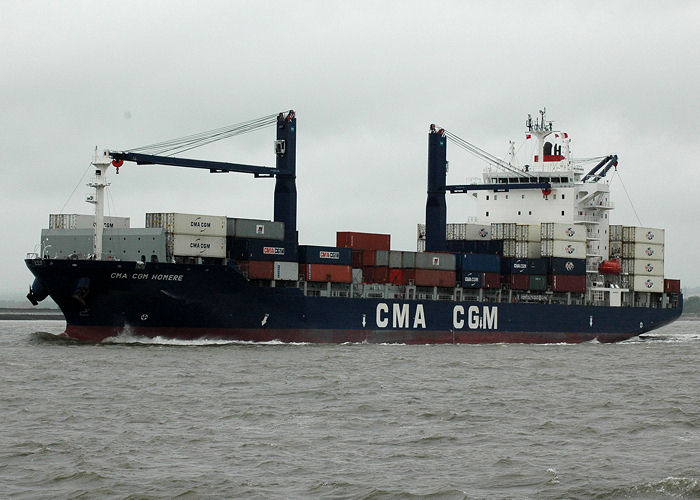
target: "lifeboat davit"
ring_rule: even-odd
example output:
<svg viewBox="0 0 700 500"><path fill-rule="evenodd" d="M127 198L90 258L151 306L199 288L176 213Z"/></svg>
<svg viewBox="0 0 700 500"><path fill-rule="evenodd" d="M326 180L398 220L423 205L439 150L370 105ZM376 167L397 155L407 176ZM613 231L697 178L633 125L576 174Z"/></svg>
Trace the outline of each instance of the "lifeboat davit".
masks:
<svg viewBox="0 0 700 500"><path fill-rule="evenodd" d="M600 274L620 274L621 270L621 264L619 259L615 258L616 259L607 260L603 261L599 266L599 270Z"/></svg>

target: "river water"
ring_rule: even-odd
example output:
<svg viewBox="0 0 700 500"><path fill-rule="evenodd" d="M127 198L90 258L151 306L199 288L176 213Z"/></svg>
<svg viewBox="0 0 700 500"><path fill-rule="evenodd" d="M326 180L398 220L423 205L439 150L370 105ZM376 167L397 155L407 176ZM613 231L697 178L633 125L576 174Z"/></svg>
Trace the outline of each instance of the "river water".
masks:
<svg viewBox="0 0 700 500"><path fill-rule="evenodd" d="M418 498L700 498L700 320L682 320L650 334L655 338L613 344L545 345L309 345L152 341L124 337L109 345L80 344L55 338L65 325L62 321L9 321L0 321L0 497L23 498Z"/></svg>

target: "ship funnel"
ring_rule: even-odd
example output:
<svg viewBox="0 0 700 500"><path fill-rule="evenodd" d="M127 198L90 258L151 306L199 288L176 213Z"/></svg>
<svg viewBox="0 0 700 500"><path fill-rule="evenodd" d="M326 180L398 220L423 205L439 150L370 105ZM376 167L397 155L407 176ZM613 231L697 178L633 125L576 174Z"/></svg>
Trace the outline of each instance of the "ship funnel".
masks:
<svg viewBox="0 0 700 500"><path fill-rule="evenodd" d="M428 151L428 177L426 211L426 251L444 251L446 247L446 181L447 165L446 156L447 138L442 129L437 130L432 124L429 131Z"/></svg>

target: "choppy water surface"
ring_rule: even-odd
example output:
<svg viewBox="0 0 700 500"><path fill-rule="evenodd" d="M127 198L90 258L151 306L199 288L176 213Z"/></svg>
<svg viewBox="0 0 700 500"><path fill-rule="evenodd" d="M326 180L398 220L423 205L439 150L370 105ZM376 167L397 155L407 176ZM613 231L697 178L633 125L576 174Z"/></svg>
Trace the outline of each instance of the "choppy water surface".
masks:
<svg viewBox="0 0 700 500"><path fill-rule="evenodd" d="M0 331L0 495L19 498L230 497L406 498L413 496L441 498L700 498L700 321L683 320L654 333L655 338L617 344L436 346L358 345L306 345L175 342L122 338L107 346L66 342L49 334L63 331L61 321L1 321Z"/></svg>

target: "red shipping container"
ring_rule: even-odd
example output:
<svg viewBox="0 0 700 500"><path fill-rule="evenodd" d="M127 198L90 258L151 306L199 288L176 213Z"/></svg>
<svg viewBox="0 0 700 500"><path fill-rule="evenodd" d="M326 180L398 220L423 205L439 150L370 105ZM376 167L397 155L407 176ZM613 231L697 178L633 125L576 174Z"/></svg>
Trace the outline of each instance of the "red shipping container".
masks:
<svg viewBox="0 0 700 500"><path fill-rule="evenodd" d="M388 276L388 282L393 284L400 285L405 284L404 282L403 269L397 269L393 268L389 269Z"/></svg>
<svg viewBox="0 0 700 500"><path fill-rule="evenodd" d="M672 279L665 279L664 282L664 292L671 293L680 293L681 289L680 280Z"/></svg>
<svg viewBox="0 0 700 500"><path fill-rule="evenodd" d="M456 271L435 270L415 269L415 286L429 286L452 287L456 285Z"/></svg>
<svg viewBox="0 0 700 500"><path fill-rule="evenodd" d="M566 275L549 275L549 282L553 291L560 292L586 292L586 276Z"/></svg>
<svg viewBox="0 0 700 500"><path fill-rule="evenodd" d="M410 268L412 269L403 269L403 284L406 285L411 285L411 284L415 285L415 279L416 269Z"/></svg>
<svg viewBox="0 0 700 500"><path fill-rule="evenodd" d="M341 247L368 250L390 250L390 235L386 234L367 233L355 232L337 232L336 239L336 246Z"/></svg>
<svg viewBox="0 0 700 500"><path fill-rule="evenodd" d="M501 287L500 279L500 275L497 273L483 273L482 283L482 287L486 289L497 289Z"/></svg>
<svg viewBox="0 0 700 500"><path fill-rule="evenodd" d="M362 253L362 265L365 266L376 266L376 251L374 250L363 250Z"/></svg>
<svg viewBox="0 0 700 500"><path fill-rule="evenodd" d="M388 279L388 267L364 266L363 269L363 281L366 283L386 283Z"/></svg>
<svg viewBox="0 0 700 500"><path fill-rule="evenodd" d="M353 250L352 253L352 267L355 268L359 268L363 267L363 251L361 250Z"/></svg>
<svg viewBox="0 0 700 500"><path fill-rule="evenodd" d="M530 276L526 274L513 274L509 275L503 275L503 283L509 285L511 289L516 290L528 290L530 286Z"/></svg>
<svg viewBox="0 0 700 500"><path fill-rule="evenodd" d="M304 276L306 281L321 282L327 282L352 283L352 266L324 264L305 264L299 266L300 271Z"/></svg>
<svg viewBox="0 0 700 500"><path fill-rule="evenodd" d="M274 261L241 261L237 263L242 272L250 279L259 279L272 280L274 277Z"/></svg>

